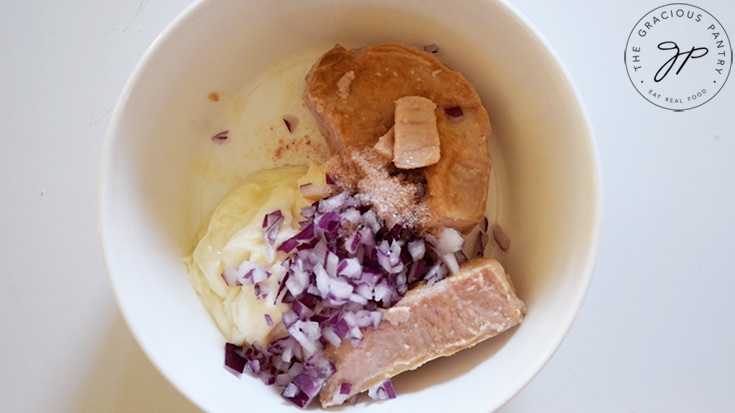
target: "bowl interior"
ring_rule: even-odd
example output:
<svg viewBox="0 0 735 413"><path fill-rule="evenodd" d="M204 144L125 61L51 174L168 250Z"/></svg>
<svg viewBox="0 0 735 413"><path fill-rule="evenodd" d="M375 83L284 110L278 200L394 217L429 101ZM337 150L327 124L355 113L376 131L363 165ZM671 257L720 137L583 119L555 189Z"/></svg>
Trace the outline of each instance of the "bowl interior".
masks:
<svg viewBox="0 0 735 413"><path fill-rule="evenodd" d="M235 93L275 65L307 49L323 46L323 52L336 43L353 48L387 41L419 46L434 43L440 46L439 57L468 78L482 98L492 121L493 191L489 202L495 218L512 240L508 252L496 251L528 308L528 316L519 328L447 359L438 360L394 380L400 398L386 403L359 403L350 410L395 410L429 406L436 410L486 411L500 407L530 381L551 356L570 327L586 292L597 248L600 216L600 183L594 144L581 102L556 59L527 23L505 4L492 1L462 0L453 2L408 0L404 1L214 1L196 2L159 37L133 74L113 115L100 170L99 224L106 263L121 310L136 338L152 361L181 392L206 411L268 408L270 412L291 409L274 390L247 376L239 380L223 369L223 339L188 283L182 258L189 253L202 217L211 211L213 200L240 177L223 177L222 191L209 191L209 201L203 199L200 164L224 110L207 99L209 92ZM240 159L251 170L266 165L256 155Z"/></svg>

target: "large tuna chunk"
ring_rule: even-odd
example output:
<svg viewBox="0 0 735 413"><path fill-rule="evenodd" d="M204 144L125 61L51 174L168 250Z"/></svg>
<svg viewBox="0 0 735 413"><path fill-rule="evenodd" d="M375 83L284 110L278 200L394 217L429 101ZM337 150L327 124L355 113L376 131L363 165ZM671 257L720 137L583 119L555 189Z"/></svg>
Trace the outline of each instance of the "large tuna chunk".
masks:
<svg viewBox="0 0 735 413"><path fill-rule="evenodd" d="M350 383L350 395L359 393L402 372L414 369L435 358L448 356L498 334L520 323L525 313L525 305L516 295L511 282L500 264L493 259L476 259L464 265L459 273L448 277L432 286L419 286L413 289L393 307L384 311L383 320L378 329L369 329L364 332L364 337L359 347L353 347L347 339L338 347L328 347L325 351L336 367L336 371L328 380L320 393L320 401L325 408L345 399L345 395L338 395L343 383Z"/></svg>
<svg viewBox="0 0 735 413"><path fill-rule="evenodd" d="M431 54L401 45L386 44L355 50L347 50L338 44L319 59L306 77L305 103L315 117L333 155L348 153L348 149L372 146L395 124L395 101L406 96L419 96L431 100L436 106L436 120L439 137L441 158L435 164L424 168L427 181L427 193L431 217L427 227L448 226L469 231L484 215L491 164L487 143L491 130L488 116L476 92L463 76L445 65ZM446 116L448 108L453 115L461 116Z"/></svg>

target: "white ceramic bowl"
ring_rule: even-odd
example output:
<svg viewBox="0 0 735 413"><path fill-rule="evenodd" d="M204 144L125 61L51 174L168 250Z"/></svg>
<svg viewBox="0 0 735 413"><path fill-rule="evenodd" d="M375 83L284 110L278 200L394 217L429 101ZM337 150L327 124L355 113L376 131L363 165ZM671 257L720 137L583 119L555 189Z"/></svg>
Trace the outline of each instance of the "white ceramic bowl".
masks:
<svg viewBox="0 0 735 413"><path fill-rule="evenodd" d="M518 12L503 2L486 0L374 0L370 1L202 0L191 6L156 40L133 73L114 112L102 157L99 186L99 227L104 256L120 309L138 342L156 366L184 395L206 411L296 411L271 388L250 377L236 378L222 368L224 340L189 285L181 258L189 253L200 221L224 192L211 191L205 201L202 160L213 153L206 133L215 132L229 112L206 98L213 90L232 97L276 65L305 50L339 44L354 47L385 42L400 42L416 46L435 43L441 47L439 57L464 74L477 89L489 113L493 127L491 150L494 162L490 211L512 239L509 251L497 255L515 282L519 296L527 302L528 314L521 327L447 359L438 360L393 380L400 397L383 403L360 402L349 411L489 411L499 408L531 381L562 342L580 308L593 271L600 230L601 182L595 145L585 109L567 73L543 39ZM210 179L219 173L224 187L232 186L243 170L222 165L206 170ZM238 159L245 165L262 165L263 159L245 154Z"/></svg>

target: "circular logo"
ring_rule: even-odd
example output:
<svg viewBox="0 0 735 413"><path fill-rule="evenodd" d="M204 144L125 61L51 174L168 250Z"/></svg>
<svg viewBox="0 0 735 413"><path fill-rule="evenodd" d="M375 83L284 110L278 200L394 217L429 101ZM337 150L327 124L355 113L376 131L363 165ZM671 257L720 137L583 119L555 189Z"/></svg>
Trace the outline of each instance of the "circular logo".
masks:
<svg viewBox="0 0 735 413"><path fill-rule="evenodd" d="M682 111L700 106L712 99L723 87L729 75L733 61L731 43L724 28L716 18L706 11L698 7L682 3L672 3L654 9L639 20L628 37L624 56L627 72L634 87L647 100L657 106L676 111Z"/></svg>

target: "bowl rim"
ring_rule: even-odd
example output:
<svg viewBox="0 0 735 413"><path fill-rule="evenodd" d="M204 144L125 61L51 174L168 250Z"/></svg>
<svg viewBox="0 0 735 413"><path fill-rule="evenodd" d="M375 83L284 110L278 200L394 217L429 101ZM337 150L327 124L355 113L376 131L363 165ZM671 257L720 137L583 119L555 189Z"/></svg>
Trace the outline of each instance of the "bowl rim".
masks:
<svg viewBox="0 0 735 413"><path fill-rule="evenodd" d="M533 381L548 363L561 346L571 330L582 308L590 286L597 262L602 231L603 201L603 188L602 171L598 146L591 120L582 96L568 69L556 51L535 25L517 8L507 0L494 0L513 14L539 43L557 67L574 99L576 108L582 120L593 168L593 179L595 191L593 198L594 203L590 208L592 213L590 219L595 224L591 227L590 236L590 241L585 258L581 277L574 294L568 301L573 303L573 311L565 312L559 328L555 329L555 335L550 341L554 343L552 349L538 360L534 369L529 369L529 374L498 408L499 409L506 405Z"/></svg>
<svg viewBox="0 0 735 413"><path fill-rule="evenodd" d="M581 310L590 286L597 262L602 231L603 199L603 190L602 171L597 142L590 117L583 99L568 69L552 46L533 23L517 8L507 0L478 0L487 3L496 3L519 21L520 25L526 29L531 37L540 43L541 48L556 66L570 93L580 116L591 163L595 193L589 198L594 202L590 207L590 221L589 242L580 274L580 279L568 301L573 311L565 312L553 336L548 339L550 351L541 355L526 372L519 384L508 393L495 408L499 409L506 405L531 383L534 379L548 363L564 342ZM217 0L195 0L175 16L156 37L145 51L127 79L115 105L106 131L98 168L96 208L97 216L97 229L103 261L117 307L140 348L154 367L179 393L196 406L203 409L202 401L185 391L183 385L177 377L170 376L152 356L153 351L150 344L142 340L137 324L131 317L128 310L121 300L114 270L110 265L110 257L114 254L108 250L109 241L105 228L110 219L106 211L107 207L106 201L108 189L107 179L111 172L112 147L119 138L117 132L122 122L122 116L131 92L135 87L149 63L173 34L181 27L185 26L201 11L216 4Z"/></svg>

